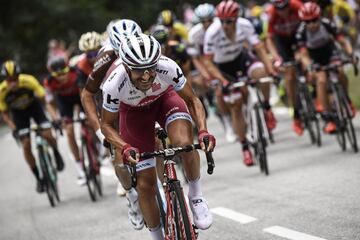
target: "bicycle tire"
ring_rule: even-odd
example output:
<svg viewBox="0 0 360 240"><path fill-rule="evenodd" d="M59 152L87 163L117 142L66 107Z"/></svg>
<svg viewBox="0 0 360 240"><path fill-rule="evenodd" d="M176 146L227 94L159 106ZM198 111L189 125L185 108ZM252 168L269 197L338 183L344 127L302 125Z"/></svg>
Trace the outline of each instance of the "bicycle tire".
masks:
<svg viewBox="0 0 360 240"><path fill-rule="evenodd" d="M260 111L262 111L263 110L256 106L254 106L254 109L256 117L256 122L258 130L257 129L258 137L258 141L256 145L257 146L257 150L260 166L260 170L266 174L264 175L269 175L268 165L267 163L266 144L266 140L264 136L264 132L263 125L261 120Z"/></svg>
<svg viewBox="0 0 360 240"><path fill-rule="evenodd" d="M50 168L48 168L51 172L50 183L56 198L57 202L60 202L60 199L57 184L57 172L54 167L51 156L49 153L48 151L46 154L47 158L50 165Z"/></svg>
<svg viewBox="0 0 360 240"><path fill-rule="evenodd" d="M358 147L355 129L354 128L351 115L350 112L350 105L348 99L344 90L340 85L339 88L339 93L344 112L345 120L345 129L347 137L352 148L355 153L359 152L358 151Z"/></svg>
<svg viewBox="0 0 360 240"><path fill-rule="evenodd" d="M48 170L48 166L47 166L45 158L44 151L42 147L40 147L38 148L38 152L40 164L43 179L42 180L45 185L47 196L50 203L51 207L55 207L56 205L54 193L51 186L50 181L51 181L50 178Z"/></svg>
<svg viewBox="0 0 360 240"><path fill-rule="evenodd" d="M315 144L320 147L321 145L321 133L319 123L319 121L316 115L316 112L312 97L311 97L308 89L306 85L302 87L303 95L305 101L303 102L306 104L304 109L305 113L307 116L307 123L310 136L312 144Z"/></svg>
<svg viewBox="0 0 360 240"><path fill-rule="evenodd" d="M92 173L91 172L91 162L88 148L85 142L85 140L83 140L81 146L81 154L82 152L81 160L81 164L85 174L86 179L86 183L87 187L90 197L90 198L94 203L97 199L96 191L95 189L96 187L94 177Z"/></svg>
<svg viewBox="0 0 360 240"><path fill-rule="evenodd" d="M159 209L161 223L163 227L164 230L165 228L166 214L165 210L163 206L163 201L161 195L159 191L159 187L157 185L156 190L156 198Z"/></svg>
<svg viewBox="0 0 360 240"><path fill-rule="evenodd" d="M335 122L337 127L336 136L337 141L342 151L345 151L346 149L346 142L344 125L345 121L344 113L341 106L341 98L339 92L339 88L338 84L332 84L332 91L334 98L334 103L335 107L336 115L337 116Z"/></svg>
<svg viewBox="0 0 360 240"><path fill-rule="evenodd" d="M188 210L182 188L180 184L180 181L176 180L177 181L172 182L170 188L173 193L172 196L172 210L174 213L174 219L178 219L175 222L175 228L176 236L180 236L181 237L177 239L179 240L194 240L196 239L194 230L189 217Z"/></svg>
<svg viewBox="0 0 360 240"><path fill-rule="evenodd" d="M92 162L91 160L91 165L92 173L94 177L94 181L97 192L99 196L101 196L103 195L102 188L102 184L100 170L100 164L98 160L99 153L98 152L95 142L91 142L88 142L89 146L91 146L90 150L93 160ZM96 166L93 165L96 164ZM89 150L89 147L88 148Z"/></svg>

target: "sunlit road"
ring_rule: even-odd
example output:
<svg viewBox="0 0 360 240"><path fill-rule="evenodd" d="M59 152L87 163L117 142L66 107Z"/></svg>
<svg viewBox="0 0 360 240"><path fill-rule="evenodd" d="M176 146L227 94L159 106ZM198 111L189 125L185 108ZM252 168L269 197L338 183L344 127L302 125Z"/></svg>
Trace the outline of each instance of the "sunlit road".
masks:
<svg viewBox="0 0 360 240"><path fill-rule="evenodd" d="M334 136L323 136L323 147L310 146L308 136L296 137L291 128L291 121L286 113L278 114L279 123L275 133L276 143L268 148L270 176L266 177L260 173L258 166L247 168L243 166L240 145L236 143L230 144L225 141L222 128L216 118L212 117L209 122L209 130L216 135L218 142L215 153L216 167L213 176L206 175L206 165L202 164L202 174L203 192L208 201L213 212L214 220L213 226L208 231L200 231L199 239L244 240L277 239L316 240L324 239L333 240L349 240L360 239L360 154L355 154L351 151L341 152ZM103 172L104 188L104 197L95 203L91 202L86 188L77 186L75 170L65 139L61 139L61 151L66 158L66 170L59 175L59 183L61 202L56 208L51 208L45 194L38 195L35 191L35 182L22 157L20 149L6 130L2 130L0 138L0 236L1 240L81 239L150 239L147 230L137 231L133 230L127 220L126 200L115 195L117 183L108 165ZM356 117L355 123L358 139L360 139L360 118Z"/></svg>

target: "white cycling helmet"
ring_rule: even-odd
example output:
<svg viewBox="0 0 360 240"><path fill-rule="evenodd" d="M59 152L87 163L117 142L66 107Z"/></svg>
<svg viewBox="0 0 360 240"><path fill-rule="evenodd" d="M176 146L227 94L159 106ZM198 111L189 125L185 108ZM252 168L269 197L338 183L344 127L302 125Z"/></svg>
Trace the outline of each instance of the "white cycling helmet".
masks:
<svg viewBox="0 0 360 240"><path fill-rule="evenodd" d="M199 5L195 8L194 12L199 21L211 19L215 17L215 8L212 4L204 3Z"/></svg>
<svg viewBox="0 0 360 240"><path fill-rule="evenodd" d="M132 35L124 40L121 44L119 51L120 56L123 61L130 69L135 68L149 68L155 66L158 62L161 55L161 47L159 43L153 36L149 36L145 34L141 34L137 35Z"/></svg>
<svg viewBox="0 0 360 240"><path fill-rule="evenodd" d="M126 37L128 37L135 34L141 34L142 32L141 28L140 27L137 23L132 20L127 19L123 19L121 20L113 21L108 25L107 30L112 48L116 51L118 51L122 40Z"/></svg>
<svg viewBox="0 0 360 240"><path fill-rule="evenodd" d="M79 47L80 50L84 52L89 51L98 50L101 46L101 35L98 33L94 31L90 32L89 32L82 34L80 38L78 43Z"/></svg>

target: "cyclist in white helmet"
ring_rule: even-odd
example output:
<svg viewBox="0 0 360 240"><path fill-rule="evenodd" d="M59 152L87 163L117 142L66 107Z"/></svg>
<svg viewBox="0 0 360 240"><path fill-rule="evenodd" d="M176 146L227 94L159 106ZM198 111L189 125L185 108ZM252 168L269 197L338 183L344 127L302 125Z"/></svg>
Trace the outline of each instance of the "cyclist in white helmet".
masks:
<svg viewBox="0 0 360 240"><path fill-rule="evenodd" d="M139 34L143 32L137 23L131 20L125 19L121 20L113 20L108 24L107 29L109 40L100 50L96 58L93 70L89 75L86 83L81 95L81 99L89 121L100 141L106 144L105 138L100 129L99 112L96 107L102 105L102 98L101 85L108 69L118 56L118 50L122 40L127 36L134 34ZM128 212L129 220L134 228L138 230L142 229L144 225L143 217L136 202L137 198L137 193L135 189L131 187L131 180L127 169L117 164L119 160L118 156L115 153L114 165L116 174L121 184L119 184L117 192L120 195L127 195L129 211Z"/></svg>
<svg viewBox="0 0 360 240"><path fill-rule="evenodd" d="M203 141L204 137L208 137L210 141L207 151L212 151L215 146L215 137L207 132L204 108L199 99L195 96L191 87L184 76L179 66L171 59L161 55L161 47L154 37L143 34L130 36L126 41L122 42L119 52L122 61L115 61L108 73L103 86L103 107L102 130L107 139L113 144L124 162L139 163L139 153L154 151L155 121L159 123L167 132L173 146L182 146L193 143L192 121L194 121L199 130L198 139L205 151L205 147ZM160 222L159 211L155 197L156 178L155 159L140 160L142 164L137 164L137 189L139 193L139 204L153 240L164 239ZM183 164L189 184L188 198L194 218L195 225L201 229L208 229L212 223L212 216L206 201L202 195L200 180L200 159L197 151L182 154ZM113 128L113 123L118 118L121 123L119 131ZM129 154L133 149L136 153L136 159L131 158Z"/></svg>
<svg viewBox="0 0 360 240"><path fill-rule="evenodd" d="M208 28L214 21L218 21L218 19L215 19L215 7L211 4L205 3L197 6L194 11L195 15L199 22L199 23L192 27L189 32L189 43L188 54L192 57L192 61L194 65L200 74L198 77L194 77L194 82L198 81L204 85L204 87L211 82L213 78L204 65L203 60L203 51L204 39L205 33ZM237 137L234 133L232 126L229 109L226 106L223 100L220 87L216 87L215 92L218 112L225 129L225 134L227 142L236 142Z"/></svg>

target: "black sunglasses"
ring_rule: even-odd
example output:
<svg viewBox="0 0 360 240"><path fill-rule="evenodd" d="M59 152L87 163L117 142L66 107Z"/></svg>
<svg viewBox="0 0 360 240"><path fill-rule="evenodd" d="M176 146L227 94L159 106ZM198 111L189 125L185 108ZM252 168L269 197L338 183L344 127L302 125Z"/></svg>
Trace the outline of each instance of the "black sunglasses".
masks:
<svg viewBox="0 0 360 240"><path fill-rule="evenodd" d="M230 24L234 23L236 19L234 18L230 19L220 19L222 25L223 24Z"/></svg>
<svg viewBox="0 0 360 240"><path fill-rule="evenodd" d="M154 66L147 68L130 68L130 70L136 72L136 73L144 75L146 73L151 73L155 72L157 65L154 65Z"/></svg>

